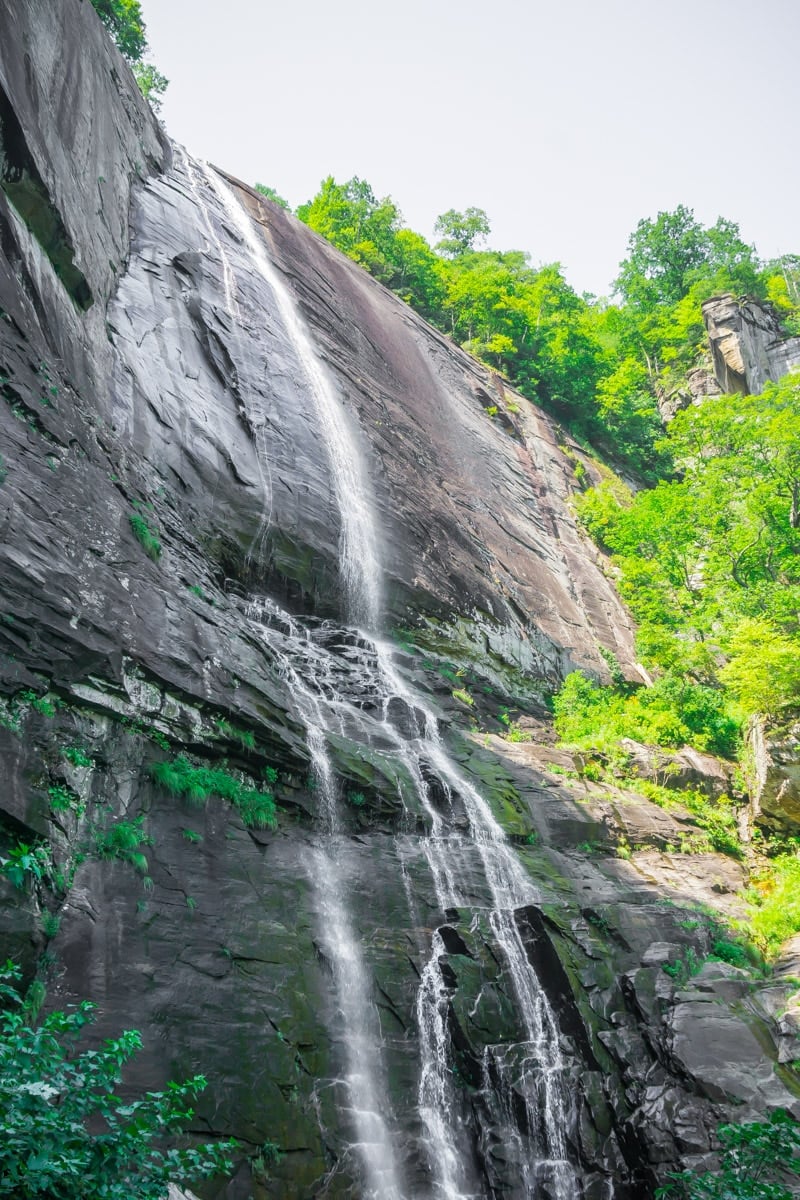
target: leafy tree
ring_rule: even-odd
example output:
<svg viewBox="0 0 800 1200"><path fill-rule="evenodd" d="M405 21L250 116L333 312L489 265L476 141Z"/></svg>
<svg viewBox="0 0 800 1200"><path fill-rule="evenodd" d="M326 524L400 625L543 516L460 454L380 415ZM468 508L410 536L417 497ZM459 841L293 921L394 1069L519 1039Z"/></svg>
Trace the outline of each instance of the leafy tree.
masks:
<svg viewBox="0 0 800 1200"><path fill-rule="evenodd" d="M435 232L442 235L442 239L437 245L438 251L447 257L456 257L474 249L476 242L484 242L490 233L489 218L484 210L476 207L469 207L463 212L452 209L436 218L434 228Z"/></svg>
<svg viewBox="0 0 800 1200"><path fill-rule="evenodd" d="M141 10L140 0L91 0L93 6L114 40L120 51L130 64L139 89L156 112L160 109L162 97L170 81L151 63L145 63L144 57L148 49L145 26Z"/></svg>
<svg viewBox="0 0 800 1200"><path fill-rule="evenodd" d="M290 205L274 188L257 182L254 186L256 191L265 197L278 205L287 211L291 211Z"/></svg>
<svg viewBox="0 0 800 1200"><path fill-rule="evenodd" d="M154 111L158 112L161 107L162 97L168 86L169 81L153 64L139 61L131 64L133 73L140 91L144 97L150 104Z"/></svg>
<svg viewBox="0 0 800 1200"><path fill-rule="evenodd" d="M625 301L639 307L651 308L660 303L673 305L686 294L694 274L707 258L707 241L702 227L691 210L680 204L673 212L660 212L655 220L641 219L628 242L628 257L620 265L620 274L615 283L615 289Z"/></svg>
<svg viewBox="0 0 800 1200"><path fill-rule="evenodd" d="M297 209L297 217L383 281L390 279L394 270L394 240L401 223L401 215L391 198L377 199L368 183L355 176L344 184L338 184L331 175L322 182L319 192L311 201Z"/></svg>
<svg viewBox="0 0 800 1200"><path fill-rule="evenodd" d="M688 1171L672 1174L667 1185L656 1192L657 1198L683 1197L687 1200L788 1200L797 1195L797 1186L787 1186L788 1177L797 1178L800 1147L800 1125L784 1110L776 1110L767 1121L723 1125L717 1130L722 1149L719 1170L698 1174Z"/></svg>
<svg viewBox="0 0 800 1200"><path fill-rule="evenodd" d="M10 1009L0 1016L0 1195L20 1200L142 1200L165 1200L169 1182L182 1183L230 1170L235 1141L223 1141L192 1148L162 1148L164 1135L178 1133L193 1117L191 1102L207 1083L201 1074L183 1083L170 1083L166 1091L147 1093L142 1099L126 1102L115 1094L124 1066L142 1045L139 1034L132 1030L105 1041L100 1049L78 1052L76 1047L85 1027L93 1020L93 1005L85 1001L72 1012L58 1011L49 1014L36 1029L28 1024L15 983L20 972L9 963L0 973L0 1000Z"/></svg>
<svg viewBox="0 0 800 1200"><path fill-rule="evenodd" d="M122 54L131 62L137 62L141 60L147 48L145 26L141 10L140 0L91 0L93 6L111 34Z"/></svg>

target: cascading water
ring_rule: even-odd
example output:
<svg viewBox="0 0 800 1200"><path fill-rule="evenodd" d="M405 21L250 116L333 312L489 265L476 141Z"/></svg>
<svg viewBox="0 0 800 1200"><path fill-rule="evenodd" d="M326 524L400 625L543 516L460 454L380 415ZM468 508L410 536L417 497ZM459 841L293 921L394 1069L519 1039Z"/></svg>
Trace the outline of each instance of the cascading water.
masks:
<svg viewBox="0 0 800 1200"><path fill-rule="evenodd" d="M340 399L316 354L304 323L298 313L291 294L267 254L263 243L257 236L252 222L228 185L212 171L207 174L231 221L252 254L254 264L272 291L289 339L296 353L316 406L322 435L327 446L337 504L341 522L340 569L350 622L376 630L380 612L380 569L376 546L376 534L369 489L364 486L365 472L360 448Z"/></svg>
<svg viewBox="0 0 800 1200"><path fill-rule="evenodd" d="M349 920L337 847L340 836L335 779L327 753L319 705L288 658L277 659L289 679L300 717L306 726L308 746L321 797L323 842L315 848L309 876L317 891L323 919L323 938L332 962L339 1011L343 1027L351 1121L357 1140L355 1147L362 1164L367 1195L375 1200L401 1200L402 1193L393 1147L381 1105L386 1089L381 1084L379 1044L380 1032L361 951ZM226 215L248 248L257 271L271 289L288 338L296 354L314 400L328 450L337 503L341 516L340 567L350 619L375 627L379 612L379 573L374 541L374 526L365 489L360 455L340 402L317 357L288 290L267 255L250 220L229 187L209 167L203 172L223 206Z"/></svg>
<svg viewBox="0 0 800 1200"><path fill-rule="evenodd" d="M266 599L254 599L245 613L270 658L289 684L299 718L303 722L322 803L321 834L310 873L324 920L323 940L330 954L345 1048L345 1080L366 1195L376 1200L399 1200L406 1195L391 1132L393 1121L383 1080L380 1027L371 994L370 977L349 916L340 850L345 836L340 829L336 780L326 741L335 734L371 749L387 747L411 784L413 798L400 793L405 805L420 807L427 827L421 845L441 910L476 907L459 883L460 865L477 854L491 904L483 916L502 955L525 1039L513 1063L504 1046L487 1048L484 1064L485 1085L523 1096L527 1119L523 1128L510 1100L504 1107L507 1139L518 1147L519 1185L511 1194L530 1200L544 1194L552 1200L567 1200L580 1195L580 1185L567 1153L565 1131L567 1109L557 1022L526 953L513 911L535 900L531 884L483 796L457 769L440 738L436 717L400 675L390 647L377 638L380 613L378 541L367 477L350 419L319 360L291 296L248 217L229 187L212 172L206 174L230 222L250 252L255 268L269 286L312 395L328 452L341 525L340 568L349 622L370 632L349 631L350 647L346 665L309 631ZM447 1017L450 994L441 965L444 948L441 931L436 930L421 977L416 1006L420 1051L418 1118L424 1129L434 1196L447 1200L470 1200L478 1195L466 1169L467 1138L454 1093ZM458 797L469 832L456 832L437 809L427 781L432 774L451 801Z"/></svg>
<svg viewBox="0 0 800 1200"><path fill-rule="evenodd" d="M362 1161L368 1197L374 1200L402 1200L403 1194L392 1141L384 1112L386 1091L380 1067L380 1027L371 994L370 982L348 913L342 877L342 863L338 851L342 837L339 820L336 781L324 735L330 727L329 705L336 697L334 666L297 622L267 599L249 604L246 614L271 651L279 671L288 683L300 718L305 726L310 757L321 800L323 842L314 849L309 875L316 887L323 919L322 939L332 963L338 1006L344 1034L346 1078L353 1129L358 1139L355 1148Z"/></svg>

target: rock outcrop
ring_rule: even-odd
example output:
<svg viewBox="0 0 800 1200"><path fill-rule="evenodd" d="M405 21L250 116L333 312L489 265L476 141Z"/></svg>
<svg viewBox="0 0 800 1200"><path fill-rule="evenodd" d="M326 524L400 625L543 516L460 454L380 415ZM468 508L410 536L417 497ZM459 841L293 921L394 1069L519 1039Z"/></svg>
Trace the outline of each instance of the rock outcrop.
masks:
<svg viewBox="0 0 800 1200"><path fill-rule="evenodd" d="M745 1006L742 978L711 965L680 993L689 957L709 950L708 929L683 926L679 818L651 812L651 857L632 867L617 857L618 828L634 838L629 808L591 811L538 764L463 735L463 724L498 725L510 701L544 717L543 697L575 665L607 678L603 648L634 676L631 621L572 517L573 449L562 430L429 327L386 290L287 214L168 143L86 0L0 0L0 393L1 467L0 743L7 784L0 803L0 854L37 844L38 871L21 890L1 876L4 948L45 984L52 1007L87 997L99 1004L98 1037L135 1025L146 1037L130 1089L201 1071L211 1080L192 1133L238 1136L243 1151L233 1180L196 1186L199 1195L232 1200L363 1195L363 1169L403 1179L381 1196L472 1195L570 1194L637 1200L680 1161L706 1161L717 1119L794 1103L793 1077L768 1054L769 1020ZM707 855L696 887L729 886L736 864ZM275 829L251 815L268 786L280 808ZM372 590L372 604L354 615L351 573Z"/></svg>
<svg viewBox="0 0 800 1200"><path fill-rule="evenodd" d="M753 817L760 826L781 834L796 836L800 828L800 723L796 718L779 724L767 723L761 718L755 718L748 729L747 740L752 768L750 786Z"/></svg>
<svg viewBox="0 0 800 1200"><path fill-rule="evenodd" d="M723 393L760 394L768 381L775 382L792 369L800 366L800 337L787 337L782 331L776 312L771 306L752 300L741 301L728 294L707 300L702 309L711 349L716 379Z"/></svg>

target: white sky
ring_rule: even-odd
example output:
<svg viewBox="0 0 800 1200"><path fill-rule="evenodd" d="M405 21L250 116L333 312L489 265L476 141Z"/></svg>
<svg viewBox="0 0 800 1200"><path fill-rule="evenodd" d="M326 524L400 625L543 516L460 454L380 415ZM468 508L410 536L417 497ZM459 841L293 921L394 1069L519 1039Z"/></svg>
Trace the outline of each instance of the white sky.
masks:
<svg viewBox="0 0 800 1200"><path fill-rule="evenodd" d="M463 0L406 0L402 8L372 0L272 0L141 0L154 62L171 81L161 112L169 133L189 149L245 180L273 185L293 206L310 198L329 172L342 182L356 174L370 182L379 197L390 193L410 226L430 238L437 213L476 204L490 214L492 248L528 250L534 263L560 261L574 288L606 294L637 221L684 202L706 224L721 215L739 222L743 236L766 257L800 250L797 216L800 191L800 40L800 0Z"/></svg>

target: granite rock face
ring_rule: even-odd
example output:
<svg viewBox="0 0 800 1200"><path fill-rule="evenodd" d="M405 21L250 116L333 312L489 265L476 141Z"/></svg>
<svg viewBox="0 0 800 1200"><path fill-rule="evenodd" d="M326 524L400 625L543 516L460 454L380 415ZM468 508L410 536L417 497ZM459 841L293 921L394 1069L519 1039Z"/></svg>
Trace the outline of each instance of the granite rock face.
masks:
<svg viewBox="0 0 800 1200"><path fill-rule="evenodd" d="M787 337L782 333L776 313L772 308L753 300L741 301L728 294L710 299L703 304L702 309L710 344L717 383L723 393L760 394L768 381L775 382L792 369L800 365L800 337Z"/></svg>
<svg viewBox="0 0 800 1200"><path fill-rule="evenodd" d="M796 720L778 726L766 724L761 718L752 721L747 737L751 755L754 776L751 789L753 816L758 824L780 833L795 835L800 827L800 723Z"/></svg>
<svg viewBox="0 0 800 1200"><path fill-rule="evenodd" d="M563 1152L584 1200L648 1196L666 1168L709 1151L712 1125L739 1103L748 1114L794 1099L768 1053L753 1049L769 1022L732 1010L739 984L718 973L682 999L666 966L694 943L654 883L617 862L611 830L630 829L630 813L587 813L545 771L461 735L469 720L499 723L511 700L543 716L542 697L575 665L606 678L603 646L634 676L631 622L572 516L573 452L565 433L429 327L398 300L278 207L191 158L162 133L86 0L0 0L0 524L0 744L7 782L0 804L0 855L34 842L42 847L41 878L18 890L1 876L4 948L47 985L50 1006L89 997L99 1005L98 1037L138 1026L146 1043L127 1085L134 1090L202 1070L211 1081L192 1133L237 1136L244 1146L234 1179L196 1187L199 1195L232 1199L363 1195L353 1114L353 1018L341 975L341 942L360 947L366 1027L374 1027L375 1075L406 1196L431 1197L440 1183L420 1094L425 1032L446 1040L439 1077L467 1194L525 1196L532 1189L528 1148L544 1140L526 1090L543 1065L521 1017L513 943L557 1018L558 1076L564 1088ZM312 381L321 372L329 404L368 485L382 615L366 633L350 624L341 550L350 502ZM163 783L163 768L180 758L228 778L201 803ZM269 787L279 807L277 828L255 828L237 798ZM493 918L499 892L517 856L526 886L504 928ZM649 835L677 878L674 820L656 810ZM735 1039L746 1025L747 1057L737 1079ZM433 1008L422 1006L424 978L436 980ZM460 903L442 904L448 869ZM476 810L492 836L473 837ZM699 1033L707 1016L715 1058ZM538 1181L543 1195L558 1194L553 1178Z"/></svg>

